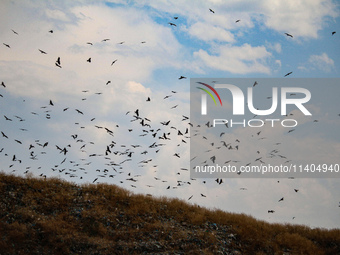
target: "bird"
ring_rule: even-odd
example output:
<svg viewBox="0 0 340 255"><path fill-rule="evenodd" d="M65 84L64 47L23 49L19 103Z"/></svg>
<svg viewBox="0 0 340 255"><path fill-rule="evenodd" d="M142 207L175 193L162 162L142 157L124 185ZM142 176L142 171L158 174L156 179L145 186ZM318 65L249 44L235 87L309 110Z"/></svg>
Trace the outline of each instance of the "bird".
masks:
<svg viewBox="0 0 340 255"><path fill-rule="evenodd" d="M253 85L254 88L258 83L256 80Z"/></svg>
<svg viewBox="0 0 340 255"><path fill-rule="evenodd" d="M291 34L287 33L284 34L287 36L293 38L293 36Z"/></svg>
<svg viewBox="0 0 340 255"><path fill-rule="evenodd" d="M288 73L283 76L285 77L293 73L294 72L288 72Z"/></svg>
<svg viewBox="0 0 340 255"><path fill-rule="evenodd" d="M116 64L117 59L115 60L111 63L111 67L115 62Z"/></svg>
<svg viewBox="0 0 340 255"><path fill-rule="evenodd" d="M9 48L11 48L10 45L4 43L2 44Z"/></svg>
<svg viewBox="0 0 340 255"><path fill-rule="evenodd" d="M177 25L171 22L167 23L170 24L172 26L177 26Z"/></svg>
<svg viewBox="0 0 340 255"><path fill-rule="evenodd" d="M186 79L188 78L184 76L181 76L177 79L181 80L182 79Z"/></svg>
<svg viewBox="0 0 340 255"><path fill-rule="evenodd" d="M51 33L55 32L52 30L47 31L50 33Z"/></svg>
<svg viewBox="0 0 340 255"><path fill-rule="evenodd" d="M87 62L91 63L91 56L87 61Z"/></svg>
<svg viewBox="0 0 340 255"><path fill-rule="evenodd" d="M282 197L278 202L285 200L284 199L284 197Z"/></svg>
<svg viewBox="0 0 340 255"><path fill-rule="evenodd" d="M237 23L241 21L240 19L239 19L234 22Z"/></svg>
<svg viewBox="0 0 340 255"><path fill-rule="evenodd" d="M89 42L88 42L85 44L93 45L93 43Z"/></svg>
<svg viewBox="0 0 340 255"><path fill-rule="evenodd" d="M201 193L202 198L203 197L205 197L207 196Z"/></svg>
<svg viewBox="0 0 340 255"><path fill-rule="evenodd" d="M294 189L295 193L296 192L300 191L298 189Z"/></svg>
<svg viewBox="0 0 340 255"><path fill-rule="evenodd" d="M194 196L192 195L187 199L189 200Z"/></svg>
<svg viewBox="0 0 340 255"><path fill-rule="evenodd" d="M14 34L18 35L18 33L12 29L11 29Z"/></svg>
<svg viewBox="0 0 340 255"><path fill-rule="evenodd" d="M43 54L48 54L46 52L40 49L37 49Z"/></svg>
<svg viewBox="0 0 340 255"><path fill-rule="evenodd" d="M209 9L210 12L214 13L216 12L211 9Z"/></svg>
<svg viewBox="0 0 340 255"><path fill-rule="evenodd" d="M148 97L146 101L149 102L151 101L150 97Z"/></svg>
<svg viewBox="0 0 340 255"><path fill-rule="evenodd" d="M109 40L111 39L103 39L102 42L104 42Z"/></svg>
<svg viewBox="0 0 340 255"><path fill-rule="evenodd" d="M274 213L276 211L272 210L268 210L268 213Z"/></svg>
<svg viewBox="0 0 340 255"><path fill-rule="evenodd" d="M53 100L50 100L49 105L54 106L53 102L51 101Z"/></svg>
<svg viewBox="0 0 340 255"><path fill-rule="evenodd" d="M333 31L332 34L332 36L337 32L335 31Z"/></svg>
<svg viewBox="0 0 340 255"><path fill-rule="evenodd" d="M2 80L1 85L2 86L5 88L6 88L6 86Z"/></svg>
<svg viewBox="0 0 340 255"><path fill-rule="evenodd" d="M56 66L61 68L61 64L60 57L58 57L55 64Z"/></svg>

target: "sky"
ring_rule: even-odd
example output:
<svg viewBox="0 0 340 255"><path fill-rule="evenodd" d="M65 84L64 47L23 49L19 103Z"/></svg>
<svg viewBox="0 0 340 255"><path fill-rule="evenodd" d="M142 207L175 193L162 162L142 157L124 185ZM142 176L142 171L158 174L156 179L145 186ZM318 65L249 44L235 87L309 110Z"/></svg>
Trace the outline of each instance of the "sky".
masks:
<svg viewBox="0 0 340 255"><path fill-rule="evenodd" d="M5 1L0 2L0 83L0 129L0 171L21 176L57 177L76 183L106 183L115 184L137 193L179 198L198 205L238 213L243 213L268 222L290 223L325 228L340 228L340 182L338 178L241 178L223 179L221 186L213 179L190 178L190 123L190 78L214 79L221 78L249 78L253 79L272 78L339 78L340 70L339 6L337 1L324 0L248 1L243 0L233 1L214 0L206 1L85 1ZM292 132L290 137L280 128L271 136L285 141L285 147L291 157L299 155L316 155L302 150L307 148L322 151L329 145L333 146L332 157L336 158L340 148L337 134L340 110L336 91L326 86L317 88L321 104L313 102L309 105L314 117L302 122L312 122L317 118L319 126L308 125L304 132ZM252 134L248 129L236 129L225 136L226 140L242 139L248 141ZM261 149L268 150L273 146L263 142ZM288 148L301 148L300 152L294 153Z"/></svg>

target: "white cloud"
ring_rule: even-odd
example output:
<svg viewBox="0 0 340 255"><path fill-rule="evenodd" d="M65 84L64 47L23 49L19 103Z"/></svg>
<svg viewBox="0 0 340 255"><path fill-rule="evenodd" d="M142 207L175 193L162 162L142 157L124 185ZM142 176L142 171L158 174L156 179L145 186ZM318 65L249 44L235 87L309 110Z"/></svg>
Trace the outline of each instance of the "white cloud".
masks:
<svg viewBox="0 0 340 255"><path fill-rule="evenodd" d="M224 46L220 46L218 49L218 55L210 55L209 53L202 49L194 53L195 56L203 60L204 64L209 67L214 68L218 70L228 71L232 73L242 74L251 73L270 73L270 69L267 63L268 58L271 57L271 53L268 52L264 46L253 47L249 44L245 44L241 46L232 46L228 45Z"/></svg>
<svg viewBox="0 0 340 255"><path fill-rule="evenodd" d="M326 53L323 53L319 55L311 55L308 60L308 62L303 63L298 66L298 69L302 71L308 72L317 70L318 71L326 72L327 73L331 72L334 68L334 60L329 57Z"/></svg>
<svg viewBox="0 0 340 255"><path fill-rule="evenodd" d="M318 31L322 29L326 18L331 17L333 18L338 16L335 4L330 0L313 0L315 1L304 0L294 1L296 0L277 1L265 0L259 2L262 11L265 15L265 25L268 27L283 33L286 32L291 34L295 37L304 37L317 38Z"/></svg>
<svg viewBox="0 0 340 255"><path fill-rule="evenodd" d="M326 53L322 53L321 55L314 55L310 56L309 61L309 62L313 67L323 71L325 72L329 72L333 69L334 65L334 61L330 58L328 56Z"/></svg>
<svg viewBox="0 0 340 255"><path fill-rule="evenodd" d="M269 49L274 51L278 53L281 53L282 49L282 48L280 43L271 43L267 41L266 42L266 47Z"/></svg>
<svg viewBox="0 0 340 255"><path fill-rule="evenodd" d="M208 24L200 22L198 22L194 24L188 29L189 34L201 40L206 41L213 41L230 42L234 42L234 36L228 31L220 27L214 26L212 26Z"/></svg>

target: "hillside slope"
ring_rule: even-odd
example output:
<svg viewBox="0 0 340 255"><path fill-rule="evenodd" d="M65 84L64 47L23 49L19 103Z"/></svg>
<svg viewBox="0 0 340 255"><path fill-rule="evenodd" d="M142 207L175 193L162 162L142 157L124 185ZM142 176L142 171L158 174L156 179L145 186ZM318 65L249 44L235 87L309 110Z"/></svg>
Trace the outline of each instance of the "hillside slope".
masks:
<svg viewBox="0 0 340 255"><path fill-rule="evenodd" d="M218 210L211 210L188 204L178 199L158 198L142 195L137 195L116 186L100 184L80 186L57 179L41 179L17 177L0 173L0 254L340 254L340 230L311 229L305 226L272 224L257 220L247 215L228 213Z"/></svg>

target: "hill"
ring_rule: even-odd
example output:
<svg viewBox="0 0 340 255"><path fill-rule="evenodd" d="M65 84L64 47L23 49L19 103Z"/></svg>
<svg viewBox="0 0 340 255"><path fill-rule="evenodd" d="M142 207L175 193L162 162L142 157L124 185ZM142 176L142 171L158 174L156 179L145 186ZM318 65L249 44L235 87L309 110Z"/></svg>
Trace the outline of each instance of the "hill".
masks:
<svg viewBox="0 0 340 255"><path fill-rule="evenodd" d="M190 205L178 199L158 198L133 193L114 185L96 184L78 185L57 179L38 179L30 177L24 178L0 173L0 254L186 254L340 254L340 230L312 229L306 226L294 225L270 224L243 214L226 213L220 210L211 210L194 205Z"/></svg>

